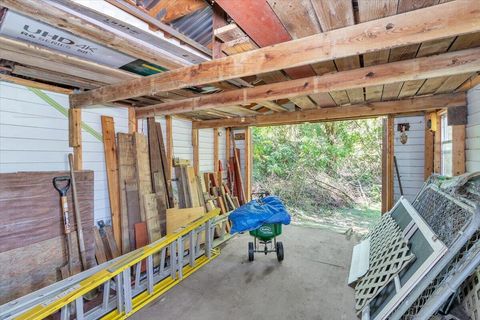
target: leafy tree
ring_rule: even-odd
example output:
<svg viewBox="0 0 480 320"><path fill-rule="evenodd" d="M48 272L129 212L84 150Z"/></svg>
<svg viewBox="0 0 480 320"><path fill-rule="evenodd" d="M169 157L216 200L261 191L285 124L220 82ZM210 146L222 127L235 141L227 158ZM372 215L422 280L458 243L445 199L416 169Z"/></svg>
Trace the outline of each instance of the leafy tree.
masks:
<svg viewBox="0 0 480 320"><path fill-rule="evenodd" d="M381 119L362 120L318 123L255 128L253 132L254 158L254 176L255 188L265 190L280 196L290 208L305 210L348 208L378 204L380 200L381 184Z"/></svg>

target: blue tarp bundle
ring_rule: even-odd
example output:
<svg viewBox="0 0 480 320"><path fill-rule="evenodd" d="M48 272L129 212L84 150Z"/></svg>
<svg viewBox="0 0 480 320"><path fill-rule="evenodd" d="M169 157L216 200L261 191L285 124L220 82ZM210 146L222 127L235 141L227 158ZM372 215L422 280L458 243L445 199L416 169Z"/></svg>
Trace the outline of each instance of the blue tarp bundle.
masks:
<svg viewBox="0 0 480 320"><path fill-rule="evenodd" d="M230 214L229 218L233 224L230 233L233 234L239 232L249 231L257 229L265 224L274 223L281 223L286 225L290 224L291 217L287 210L279 198L275 196L269 196L262 199L251 201L235 210Z"/></svg>

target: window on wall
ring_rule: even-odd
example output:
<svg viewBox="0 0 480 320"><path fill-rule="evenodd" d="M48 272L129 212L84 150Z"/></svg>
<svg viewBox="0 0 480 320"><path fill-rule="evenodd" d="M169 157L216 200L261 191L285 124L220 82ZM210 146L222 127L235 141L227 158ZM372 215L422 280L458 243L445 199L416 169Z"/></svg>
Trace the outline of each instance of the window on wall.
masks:
<svg viewBox="0 0 480 320"><path fill-rule="evenodd" d="M448 125L448 120L446 113L441 116L441 175L452 176L452 127Z"/></svg>

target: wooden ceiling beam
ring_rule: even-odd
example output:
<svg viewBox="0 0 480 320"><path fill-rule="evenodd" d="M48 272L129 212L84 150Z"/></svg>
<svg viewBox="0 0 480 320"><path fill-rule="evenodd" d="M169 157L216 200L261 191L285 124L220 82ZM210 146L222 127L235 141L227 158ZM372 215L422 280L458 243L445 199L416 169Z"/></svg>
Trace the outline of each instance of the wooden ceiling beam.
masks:
<svg viewBox="0 0 480 320"><path fill-rule="evenodd" d="M71 106L77 107L102 103L177 89L274 71L292 67L296 67L369 52L437 39L447 38L452 36L480 31L480 0L464 0L449 2L428 8L358 24L303 38L219 59L150 76L100 88L86 92L71 95ZM0 4L14 2L13 0L0 0ZM22 3L22 7L27 7Z"/></svg>
<svg viewBox="0 0 480 320"><path fill-rule="evenodd" d="M195 121L191 124L193 129L231 127L264 126L276 125L297 124L307 122L312 122L331 121L353 119L375 117L396 114L401 114L466 105L466 97L465 93L449 94L414 98L403 100L390 101L366 103L349 106L315 109L255 116L216 120Z"/></svg>
<svg viewBox="0 0 480 320"><path fill-rule="evenodd" d="M201 96L189 99L181 100L145 107L137 111L137 117L142 118L155 115L172 114L203 110L218 107L227 107L232 105L274 100L341 90L419 79L423 79L441 76L467 73L480 70L480 48L465 50L447 53L435 56L419 58L391 63L318 76L259 86L251 88L247 88L228 91L221 93Z"/></svg>
<svg viewBox="0 0 480 320"><path fill-rule="evenodd" d="M183 61L177 60L172 57L165 58L164 55L158 54L157 50L144 44L140 41L136 41L132 38L128 38L93 23L85 19L78 15L73 14L54 5L50 2L43 0L24 0L20 1L14 0L0 0L0 5L7 8L42 22L84 38L98 43L126 54L133 56L169 69L174 69L182 67L186 65Z"/></svg>

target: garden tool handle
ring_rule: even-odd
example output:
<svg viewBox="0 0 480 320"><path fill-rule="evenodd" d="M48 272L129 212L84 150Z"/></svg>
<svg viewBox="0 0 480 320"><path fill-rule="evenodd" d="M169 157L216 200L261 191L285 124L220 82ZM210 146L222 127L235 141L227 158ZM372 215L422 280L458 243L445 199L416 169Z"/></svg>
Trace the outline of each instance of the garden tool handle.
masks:
<svg viewBox="0 0 480 320"><path fill-rule="evenodd" d="M66 197L68 191L70 187L71 181L69 176L61 176L57 177L54 177L53 179L53 183L54 187L59 193L61 197ZM62 187L61 188L59 182L64 182L62 181L67 181L66 185Z"/></svg>
<svg viewBox="0 0 480 320"><path fill-rule="evenodd" d="M67 193L70 187L70 183L71 183L70 177L66 176L62 176L58 177L54 177L53 182L54 188L58 191L60 195L61 205L64 223L64 231L66 235L69 235L71 231L71 225L69 215L68 203L67 198ZM62 181L67 181L66 185L62 187L59 186L59 182L64 182Z"/></svg>

